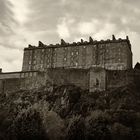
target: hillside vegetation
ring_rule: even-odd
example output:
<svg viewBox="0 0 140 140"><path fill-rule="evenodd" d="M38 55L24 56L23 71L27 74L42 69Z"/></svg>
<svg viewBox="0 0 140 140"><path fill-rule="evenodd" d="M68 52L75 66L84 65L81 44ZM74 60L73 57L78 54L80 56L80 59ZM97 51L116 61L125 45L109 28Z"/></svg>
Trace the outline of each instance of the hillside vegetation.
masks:
<svg viewBox="0 0 140 140"><path fill-rule="evenodd" d="M126 140L140 140L140 92L134 84L123 87L102 92L98 92L90 93L72 85L64 85L59 87L49 88L44 87L35 90L19 91L15 93L12 93L7 97L0 95L0 140L32 140L36 139L49 140Z"/></svg>

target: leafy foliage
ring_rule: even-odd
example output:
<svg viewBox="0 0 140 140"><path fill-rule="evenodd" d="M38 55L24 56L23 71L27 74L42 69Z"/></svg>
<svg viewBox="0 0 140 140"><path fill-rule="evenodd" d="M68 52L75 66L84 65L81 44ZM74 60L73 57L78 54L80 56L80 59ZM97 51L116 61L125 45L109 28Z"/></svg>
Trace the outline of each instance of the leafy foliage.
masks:
<svg viewBox="0 0 140 140"><path fill-rule="evenodd" d="M45 86L39 89L33 90L20 91L15 93L12 93L7 97L0 95L0 140L20 140L29 139L60 140L88 140L92 139L97 140L140 140L140 92L135 85L131 85L115 89L111 89L107 91L90 93L72 85L64 85L58 87L54 85L53 89L49 90Z"/></svg>

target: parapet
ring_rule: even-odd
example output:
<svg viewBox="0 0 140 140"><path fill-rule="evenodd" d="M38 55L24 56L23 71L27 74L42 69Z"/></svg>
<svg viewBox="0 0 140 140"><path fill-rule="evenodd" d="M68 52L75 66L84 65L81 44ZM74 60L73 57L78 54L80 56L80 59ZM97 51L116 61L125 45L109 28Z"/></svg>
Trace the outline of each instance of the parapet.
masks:
<svg viewBox="0 0 140 140"><path fill-rule="evenodd" d="M39 40L38 46L35 46L29 45L27 49L26 47L25 50L36 49L51 48L57 48L61 47L76 46L86 45L103 44L114 43L123 42L127 42L131 50L131 45L129 39L129 38L127 35L125 39L119 38L120 39L116 39L115 35L112 35L112 39L110 40L111 39L96 41L98 40L95 40L91 37L89 37L89 41L84 41L82 38L80 42L76 42L68 43L63 40L65 39L61 39L61 43L60 44L56 43L58 44L54 44L46 45L44 44L40 41Z"/></svg>

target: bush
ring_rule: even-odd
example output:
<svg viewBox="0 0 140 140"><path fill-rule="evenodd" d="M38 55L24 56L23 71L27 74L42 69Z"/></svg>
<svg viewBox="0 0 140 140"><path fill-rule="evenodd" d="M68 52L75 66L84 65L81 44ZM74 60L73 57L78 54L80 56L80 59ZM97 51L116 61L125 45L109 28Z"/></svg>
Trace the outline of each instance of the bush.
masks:
<svg viewBox="0 0 140 140"><path fill-rule="evenodd" d="M81 118L81 116L74 116L70 119L69 124L67 128L67 134L66 139L69 140L85 140L85 127L84 118Z"/></svg>
<svg viewBox="0 0 140 140"><path fill-rule="evenodd" d="M103 112L99 110L95 110L97 111L91 112L91 115L86 118L86 136L87 140L93 139L98 140L110 140L111 138L110 127L109 129L110 123L109 124L110 120L110 116L106 113Z"/></svg>
<svg viewBox="0 0 140 140"><path fill-rule="evenodd" d="M12 136L19 140L36 139L42 139L47 140L48 139L46 135L46 133L44 129L42 124L42 120L40 116L40 113L36 110L34 108L30 108L26 110L24 110L20 113L19 114L16 118L11 129L12 129Z"/></svg>

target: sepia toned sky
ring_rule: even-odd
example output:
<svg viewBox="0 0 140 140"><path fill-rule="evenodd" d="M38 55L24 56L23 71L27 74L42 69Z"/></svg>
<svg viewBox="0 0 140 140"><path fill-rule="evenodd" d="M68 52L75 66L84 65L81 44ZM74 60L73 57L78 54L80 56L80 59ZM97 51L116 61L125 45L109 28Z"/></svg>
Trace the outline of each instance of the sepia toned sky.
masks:
<svg viewBox="0 0 140 140"><path fill-rule="evenodd" d="M52 44L59 43L61 38L68 42L78 41L82 38L87 40L90 35L95 39L99 40L104 39L111 38L112 34L115 34L116 38L124 38L128 35L132 45L134 65L138 61L140 61L140 0L0 0L0 67L3 68L3 71L16 71L21 70L23 53L23 49L29 45L27 44L37 45L39 40L47 44Z"/></svg>

